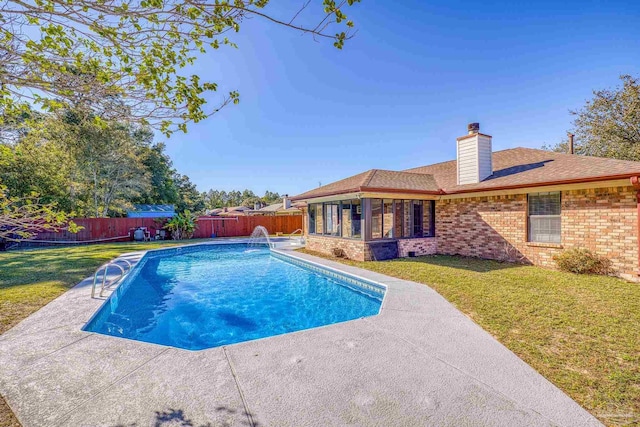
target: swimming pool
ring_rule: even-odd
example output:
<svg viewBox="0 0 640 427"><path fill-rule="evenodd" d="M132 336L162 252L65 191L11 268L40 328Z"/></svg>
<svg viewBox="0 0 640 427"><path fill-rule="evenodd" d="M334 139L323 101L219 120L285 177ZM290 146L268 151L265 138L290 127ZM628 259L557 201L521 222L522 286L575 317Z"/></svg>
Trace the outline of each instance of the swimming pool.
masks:
<svg viewBox="0 0 640 427"><path fill-rule="evenodd" d="M325 269L310 263L270 251L267 247L250 248L245 244L226 244L222 245L195 245L147 252L83 330L136 340L193 350L199 350L297 331L379 314L385 288L377 284Z"/></svg>

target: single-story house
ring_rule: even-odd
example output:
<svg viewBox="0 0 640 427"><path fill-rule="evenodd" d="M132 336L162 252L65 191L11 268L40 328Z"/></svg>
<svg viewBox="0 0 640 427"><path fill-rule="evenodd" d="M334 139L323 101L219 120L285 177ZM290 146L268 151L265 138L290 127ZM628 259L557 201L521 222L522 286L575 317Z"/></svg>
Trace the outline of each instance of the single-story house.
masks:
<svg viewBox="0 0 640 427"><path fill-rule="evenodd" d="M175 205L166 205L144 204L133 205L132 209L127 211L127 217L134 218L171 218L176 215L175 209Z"/></svg>
<svg viewBox="0 0 640 427"><path fill-rule="evenodd" d="M433 254L461 255L555 267L553 256L569 248L584 247L610 259L621 277L637 280L639 271L640 162L583 156L526 148L516 148L492 152L492 137L479 132L479 124L471 123L467 134L457 139L457 160L400 171L370 170L295 196L292 200L306 202L303 225L308 249L330 254L337 251L354 260L377 260Z"/></svg>
<svg viewBox="0 0 640 427"><path fill-rule="evenodd" d="M291 200L286 194L282 199L282 202L269 205L263 207L253 211L249 214L253 215L266 216L297 215L301 215L302 212L298 205L292 205Z"/></svg>
<svg viewBox="0 0 640 427"><path fill-rule="evenodd" d="M206 214L210 216L227 216L231 217L240 216L246 216L251 210L251 208L244 206L236 206L232 207L217 208L212 210L206 210Z"/></svg>

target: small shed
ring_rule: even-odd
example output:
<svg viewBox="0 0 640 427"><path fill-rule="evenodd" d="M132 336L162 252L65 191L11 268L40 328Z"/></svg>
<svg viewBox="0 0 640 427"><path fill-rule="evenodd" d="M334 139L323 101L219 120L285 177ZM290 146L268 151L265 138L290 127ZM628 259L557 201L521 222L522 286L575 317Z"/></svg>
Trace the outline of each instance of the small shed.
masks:
<svg viewBox="0 0 640 427"><path fill-rule="evenodd" d="M127 211L127 217L134 218L170 218L176 215L175 209L175 205L164 205L144 204L139 205L134 205L133 209Z"/></svg>

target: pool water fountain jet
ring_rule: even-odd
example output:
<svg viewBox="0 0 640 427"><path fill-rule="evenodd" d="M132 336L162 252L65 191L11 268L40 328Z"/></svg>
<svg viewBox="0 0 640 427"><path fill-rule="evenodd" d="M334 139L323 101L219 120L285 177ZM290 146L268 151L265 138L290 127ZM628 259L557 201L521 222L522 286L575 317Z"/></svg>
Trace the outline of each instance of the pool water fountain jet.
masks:
<svg viewBox="0 0 640 427"><path fill-rule="evenodd" d="M255 227L250 237L248 244L248 249L255 249L258 245L265 244L265 241L262 240L266 238L266 243L270 249L274 247L270 240L268 230L263 226L260 225Z"/></svg>

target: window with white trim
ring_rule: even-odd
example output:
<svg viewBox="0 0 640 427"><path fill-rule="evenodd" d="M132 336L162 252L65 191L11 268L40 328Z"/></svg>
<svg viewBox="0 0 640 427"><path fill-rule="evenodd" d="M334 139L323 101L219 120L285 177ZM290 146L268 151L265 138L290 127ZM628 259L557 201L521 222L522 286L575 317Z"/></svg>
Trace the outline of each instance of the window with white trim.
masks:
<svg viewBox="0 0 640 427"><path fill-rule="evenodd" d="M533 193L528 195L528 242L551 243L561 243L561 192L545 192L543 193Z"/></svg>

